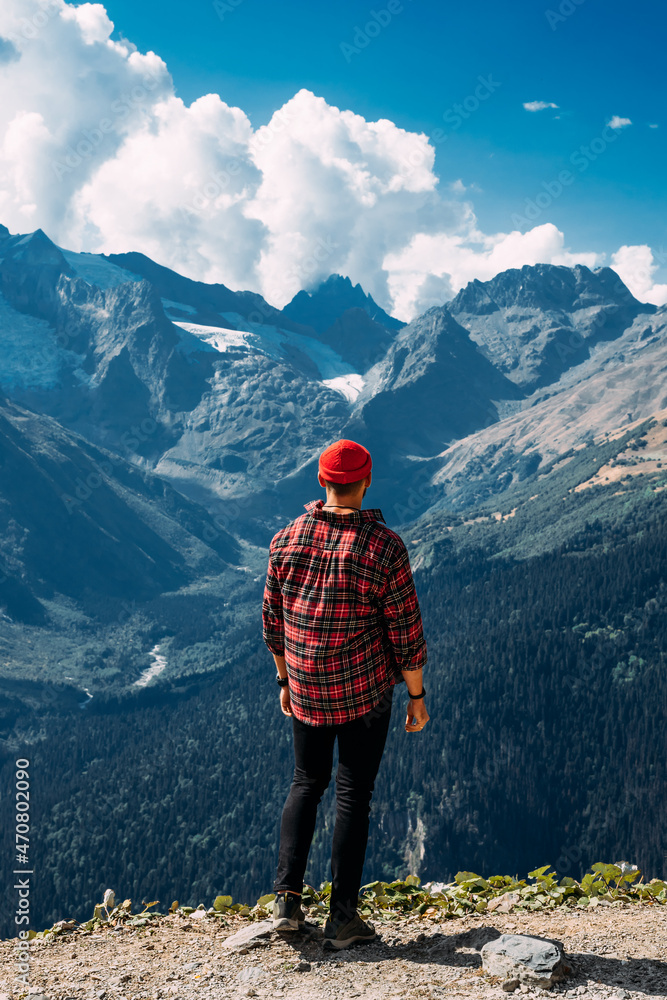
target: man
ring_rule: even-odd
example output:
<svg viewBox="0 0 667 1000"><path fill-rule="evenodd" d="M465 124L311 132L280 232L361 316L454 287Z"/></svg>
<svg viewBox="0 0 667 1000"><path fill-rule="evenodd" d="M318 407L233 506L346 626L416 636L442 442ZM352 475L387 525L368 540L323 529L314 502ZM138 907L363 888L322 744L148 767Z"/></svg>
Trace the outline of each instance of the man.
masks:
<svg viewBox="0 0 667 1000"><path fill-rule="evenodd" d="M364 446L343 438L320 454L318 481L326 490L326 501L310 501L305 512L276 534L271 542L263 605L263 638L275 658L282 713L292 718L295 759L294 777L282 814L278 870L275 883L274 928L294 931L305 921L300 896L320 798L330 782L334 742L338 739L339 765L336 777L336 815L331 856L332 884L329 916L324 926L324 947L341 948L375 938L375 929L356 914L368 835L370 802L390 722L393 685L404 678L409 694L405 731L419 733L430 719L425 707L422 671L427 656L420 611L405 545L386 525L380 509L361 510L362 501L371 482L371 455Z"/></svg>

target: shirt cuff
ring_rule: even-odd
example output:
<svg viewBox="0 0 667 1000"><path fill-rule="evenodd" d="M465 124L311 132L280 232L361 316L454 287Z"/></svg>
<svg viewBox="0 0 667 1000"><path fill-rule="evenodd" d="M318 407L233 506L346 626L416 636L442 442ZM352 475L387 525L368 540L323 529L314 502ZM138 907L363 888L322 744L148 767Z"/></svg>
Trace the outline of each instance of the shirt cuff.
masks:
<svg viewBox="0 0 667 1000"><path fill-rule="evenodd" d="M411 659L406 665L396 663L399 670L411 671L421 669L423 668L427 661L426 647L422 647Z"/></svg>
<svg viewBox="0 0 667 1000"><path fill-rule="evenodd" d="M282 643L273 639L264 636L264 641L269 650L276 655L280 656L284 656L285 650L284 642Z"/></svg>

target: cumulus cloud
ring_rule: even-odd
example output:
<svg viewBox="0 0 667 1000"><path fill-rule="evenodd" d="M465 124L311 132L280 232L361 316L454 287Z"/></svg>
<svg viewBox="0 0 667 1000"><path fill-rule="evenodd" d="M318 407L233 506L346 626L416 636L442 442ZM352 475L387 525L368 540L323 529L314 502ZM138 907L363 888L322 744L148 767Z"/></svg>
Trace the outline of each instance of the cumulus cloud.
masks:
<svg viewBox="0 0 667 1000"><path fill-rule="evenodd" d="M608 127L615 129L621 129L626 127L632 125L632 121L628 118L624 118L614 114L607 124Z"/></svg>
<svg viewBox="0 0 667 1000"><path fill-rule="evenodd" d="M560 106L552 102L536 101L523 103L523 108L531 113L550 108L556 109Z"/></svg>
<svg viewBox="0 0 667 1000"><path fill-rule="evenodd" d="M655 260L651 248L647 245L624 245L612 255L611 265L635 297L641 301L652 303L659 306L667 303L667 284L658 284L654 282L654 277L659 265ZM663 255L662 263L666 263L667 257Z"/></svg>
<svg viewBox="0 0 667 1000"><path fill-rule="evenodd" d="M488 280L502 270L540 262L570 265L578 262L592 268L601 262L597 253L572 253L565 248L563 234L552 223L545 223L523 234L517 231L506 234L487 235L473 230L464 237L440 233L432 235L420 233L414 236L405 249L385 259L384 264L390 275L390 288L397 315L414 315L440 303L434 293L438 288L433 279L439 280L441 289L449 288L448 299L472 279Z"/></svg>
<svg viewBox="0 0 667 1000"><path fill-rule="evenodd" d="M173 94L156 105L151 115L139 121L114 155L105 160L73 196L69 237L77 246L87 244L102 252L116 252L134 248L190 276L207 281L220 281L235 287L256 285L254 272L257 253L266 236L263 224L246 216L247 203L261 181L261 173L253 163L249 148L253 128L241 109L228 107L217 95L208 94L187 107Z"/></svg>
<svg viewBox="0 0 667 1000"><path fill-rule="evenodd" d="M254 130L244 110L229 105L217 94L205 94L188 106L176 96L168 68L156 52L141 53L130 41L112 39L114 27L102 3L69 4L65 0L3 0L0 10L0 85L0 222L21 233L41 226L63 247L100 252L138 250L191 277L259 291L273 304L283 306L300 288L310 288L334 271L361 283L381 305L406 320L429 305L443 303L471 278L488 278L504 268L539 262L597 264L599 255L566 249L564 236L550 223L525 232L482 234L463 179L438 178L434 171L435 152L426 135L403 130L390 120L369 121L349 110L336 108L307 90L298 91L264 126Z"/></svg>
<svg viewBox="0 0 667 1000"><path fill-rule="evenodd" d="M129 43L109 39L113 26L101 4L84 4L75 8L60 0L4 0L0 8L0 34L10 40L19 57L3 69L0 114L0 218L20 232L39 225L56 237L68 237L73 197L106 159L112 158L143 117L151 117L155 106L174 89L164 62L154 53L141 54Z"/></svg>

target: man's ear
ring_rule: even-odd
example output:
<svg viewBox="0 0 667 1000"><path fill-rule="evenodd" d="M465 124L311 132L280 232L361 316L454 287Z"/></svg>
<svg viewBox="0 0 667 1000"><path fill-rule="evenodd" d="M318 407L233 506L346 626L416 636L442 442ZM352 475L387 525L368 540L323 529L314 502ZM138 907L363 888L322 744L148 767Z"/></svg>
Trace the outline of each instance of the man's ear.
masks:
<svg viewBox="0 0 667 1000"><path fill-rule="evenodd" d="M325 480L324 479L321 473L318 472L318 482L321 487L326 488Z"/></svg>

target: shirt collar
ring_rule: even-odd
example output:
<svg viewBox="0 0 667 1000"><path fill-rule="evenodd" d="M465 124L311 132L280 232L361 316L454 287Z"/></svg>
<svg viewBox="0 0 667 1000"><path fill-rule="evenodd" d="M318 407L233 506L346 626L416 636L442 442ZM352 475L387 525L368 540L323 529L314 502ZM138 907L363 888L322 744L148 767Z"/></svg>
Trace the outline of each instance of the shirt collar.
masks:
<svg viewBox="0 0 667 1000"><path fill-rule="evenodd" d="M304 507L309 514L319 520L323 520L341 524L353 524L371 521L385 521L381 510L377 508L362 509L358 511L344 513L326 509L323 509L323 500L320 499L306 503Z"/></svg>

